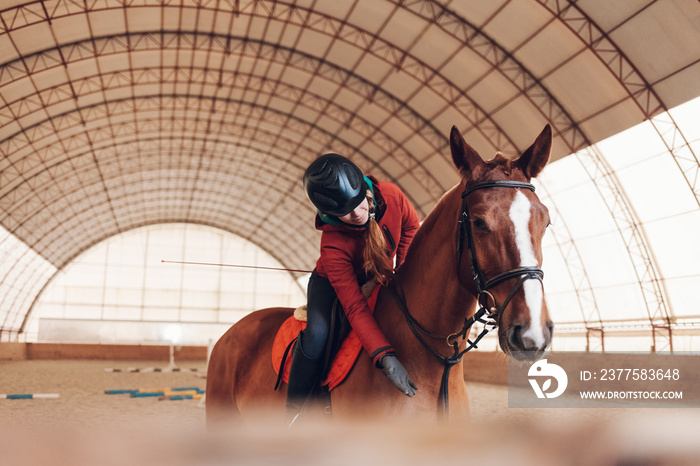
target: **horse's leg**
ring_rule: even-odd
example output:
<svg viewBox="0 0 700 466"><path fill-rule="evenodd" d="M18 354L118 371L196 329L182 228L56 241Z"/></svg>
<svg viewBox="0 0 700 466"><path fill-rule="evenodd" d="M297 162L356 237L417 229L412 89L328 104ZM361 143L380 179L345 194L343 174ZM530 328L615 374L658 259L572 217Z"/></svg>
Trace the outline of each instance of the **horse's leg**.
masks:
<svg viewBox="0 0 700 466"><path fill-rule="evenodd" d="M452 421L462 422L468 420L470 416L470 411L468 395L464 379L464 373L463 362L452 368L450 376L449 389L449 419ZM464 357L468 357L469 353L468 354Z"/></svg>

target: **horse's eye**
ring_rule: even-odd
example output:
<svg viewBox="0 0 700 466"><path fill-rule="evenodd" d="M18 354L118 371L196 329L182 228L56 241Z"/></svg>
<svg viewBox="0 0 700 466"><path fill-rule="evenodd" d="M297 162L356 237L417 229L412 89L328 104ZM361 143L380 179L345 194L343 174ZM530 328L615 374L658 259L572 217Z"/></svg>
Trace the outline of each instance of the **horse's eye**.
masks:
<svg viewBox="0 0 700 466"><path fill-rule="evenodd" d="M488 225L486 223L482 218L474 218L473 224L475 228L476 228L483 231L489 231Z"/></svg>

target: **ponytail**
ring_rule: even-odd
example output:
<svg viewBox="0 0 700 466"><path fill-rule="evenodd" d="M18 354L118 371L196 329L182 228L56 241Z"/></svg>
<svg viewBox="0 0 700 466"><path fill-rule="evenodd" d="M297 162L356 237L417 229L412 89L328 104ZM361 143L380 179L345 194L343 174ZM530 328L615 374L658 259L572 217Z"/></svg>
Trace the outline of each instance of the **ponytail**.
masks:
<svg viewBox="0 0 700 466"><path fill-rule="evenodd" d="M367 190L367 198L369 202L369 217L370 217L363 254L364 265L363 269L369 280L373 278L381 285L386 285L392 274L393 270L390 258L388 254L385 238L375 218L375 203L371 190Z"/></svg>

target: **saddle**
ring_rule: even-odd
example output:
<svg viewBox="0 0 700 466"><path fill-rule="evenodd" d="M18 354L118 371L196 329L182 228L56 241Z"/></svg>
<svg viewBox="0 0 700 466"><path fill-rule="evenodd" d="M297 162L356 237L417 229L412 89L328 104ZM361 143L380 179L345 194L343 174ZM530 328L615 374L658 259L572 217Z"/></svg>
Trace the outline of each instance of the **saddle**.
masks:
<svg viewBox="0 0 700 466"><path fill-rule="evenodd" d="M326 346L323 372L320 385L329 392L342 383L354 365L362 349L359 339L350 326L344 311L336 298L332 313L329 338ZM290 355L299 334L306 326L306 305L296 309L293 314L282 325L278 331L272 347L272 364L278 376L276 390L282 382L288 383L291 359ZM379 287L375 285L373 281L370 286L363 286L363 293L366 297L370 310L374 313Z"/></svg>

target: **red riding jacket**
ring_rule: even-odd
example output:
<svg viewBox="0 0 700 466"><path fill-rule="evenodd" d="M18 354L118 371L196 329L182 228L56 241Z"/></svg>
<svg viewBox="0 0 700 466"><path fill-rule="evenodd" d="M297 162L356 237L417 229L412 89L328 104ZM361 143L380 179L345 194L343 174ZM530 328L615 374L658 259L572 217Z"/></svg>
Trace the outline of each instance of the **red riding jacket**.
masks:
<svg viewBox="0 0 700 466"><path fill-rule="evenodd" d="M381 357L394 350L380 329L362 294L361 286L366 280L363 270L363 252L367 228L344 224L332 224L324 222L318 214L316 220L316 228L322 232L320 255L316 265L317 273L330 281L347 316L363 347L369 354L376 366ZM419 224L417 213L407 198L397 186L388 182L380 182L369 176L372 183L376 205L375 218L384 233L387 245L391 250L391 258L396 257L396 267L402 263Z"/></svg>

